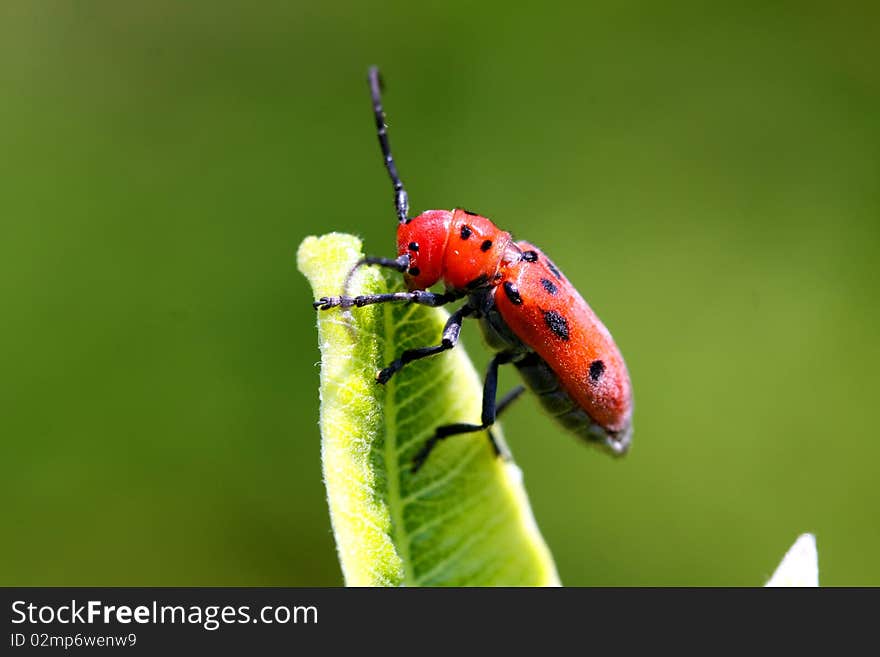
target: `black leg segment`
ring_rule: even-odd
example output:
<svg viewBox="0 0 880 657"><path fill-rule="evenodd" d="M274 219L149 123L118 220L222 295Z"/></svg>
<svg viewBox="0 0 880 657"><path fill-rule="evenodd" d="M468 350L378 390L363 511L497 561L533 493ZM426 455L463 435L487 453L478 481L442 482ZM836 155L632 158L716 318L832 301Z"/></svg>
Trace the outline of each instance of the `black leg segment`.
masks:
<svg viewBox="0 0 880 657"><path fill-rule="evenodd" d="M370 265L383 267L395 270L401 273L405 272L409 266L410 258L408 254L404 254L395 259L381 257L369 256L360 259L349 272L346 277L343 286L343 296L349 296L349 292L351 281L357 270L361 267Z"/></svg>
<svg viewBox="0 0 880 657"><path fill-rule="evenodd" d="M410 258L408 254L404 254L396 259L387 258L383 257L369 256L360 259L352 270L352 274L359 266L372 265L385 267L393 269L399 272L405 272L409 265ZM349 278L352 276L350 272Z"/></svg>
<svg viewBox="0 0 880 657"><path fill-rule="evenodd" d="M413 361L431 356L453 348L457 344L463 319L474 311L466 304L450 316L445 325L440 345L407 350L402 353L400 357L391 363L377 374L377 381L381 384L385 384L390 378L407 364Z"/></svg>
<svg viewBox="0 0 880 657"><path fill-rule="evenodd" d="M496 397L499 365L509 363L512 359L512 354L502 352L496 355L489 364L484 384L482 405L481 424L457 423L438 427L433 435L413 459L412 472L418 471L436 445L442 440L451 436L481 431L487 429L493 425L498 415L522 394L524 390L523 386L518 386L508 393L500 402L496 403ZM507 458L509 456L505 447L489 432L490 441L497 455Z"/></svg>
<svg viewBox="0 0 880 657"><path fill-rule="evenodd" d="M461 297L447 293L439 294L424 290L415 290L410 292L402 292L356 296L323 297L313 303L314 309L326 310L336 307L346 308L359 307L378 303L397 302L415 303L432 307L442 306Z"/></svg>
<svg viewBox="0 0 880 657"><path fill-rule="evenodd" d="M524 385L518 385L506 394L504 398L497 404L496 411L496 419L515 401L526 391ZM501 458L507 461L511 460L512 456L506 444L495 435L490 427L487 433L496 456Z"/></svg>

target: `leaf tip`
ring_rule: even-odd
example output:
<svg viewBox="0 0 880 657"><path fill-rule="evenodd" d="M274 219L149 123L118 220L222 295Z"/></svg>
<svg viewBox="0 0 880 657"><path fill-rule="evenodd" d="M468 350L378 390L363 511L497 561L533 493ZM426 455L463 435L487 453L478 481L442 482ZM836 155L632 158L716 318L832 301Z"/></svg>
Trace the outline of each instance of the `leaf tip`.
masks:
<svg viewBox="0 0 880 657"><path fill-rule="evenodd" d="M337 272L342 264L353 264L360 256L362 252L362 243L360 239L353 235L337 232L333 232L320 236L308 236L302 241L297 250L297 264L299 271L305 275L317 289L328 273Z"/></svg>
<svg viewBox="0 0 880 657"><path fill-rule="evenodd" d="M818 556L815 536L811 533L805 533L800 535L792 546L784 556L781 563L765 586L770 587L818 587Z"/></svg>

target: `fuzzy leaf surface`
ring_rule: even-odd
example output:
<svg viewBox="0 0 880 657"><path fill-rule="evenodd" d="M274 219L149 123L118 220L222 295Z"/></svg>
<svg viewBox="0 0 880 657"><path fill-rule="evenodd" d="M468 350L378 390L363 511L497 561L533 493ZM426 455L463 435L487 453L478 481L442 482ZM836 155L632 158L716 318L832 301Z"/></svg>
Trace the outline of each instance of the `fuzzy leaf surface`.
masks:
<svg viewBox="0 0 880 657"><path fill-rule="evenodd" d="M317 313L320 362L320 424L322 439L322 463L333 531L346 584L353 586L547 586L559 584L554 563L534 520L522 482L521 469L496 457L485 432L461 435L444 439L416 473L410 472L413 458L439 425L461 422L479 423L482 382L460 343L455 349L407 365L384 386L376 383L376 372L407 349L438 344L448 314L445 310L407 304L387 303L343 311L337 308ZM298 267L311 283L316 298L340 295L347 274L362 255L360 240L350 235L334 233L305 239L298 251ZM402 289L401 275L363 266L352 281L351 294L380 293Z"/></svg>

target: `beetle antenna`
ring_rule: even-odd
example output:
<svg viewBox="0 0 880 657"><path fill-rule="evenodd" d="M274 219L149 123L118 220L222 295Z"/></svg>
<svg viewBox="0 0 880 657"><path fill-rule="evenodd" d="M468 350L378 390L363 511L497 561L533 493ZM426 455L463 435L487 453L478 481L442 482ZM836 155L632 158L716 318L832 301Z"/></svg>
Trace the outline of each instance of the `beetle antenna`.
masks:
<svg viewBox="0 0 880 657"><path fill-rule="evenodd" d="M395 204L399 223L407 223L409 206L407 193L399 176L391 153L385 120L385 115L381 102L381 93L383 85L378 68L374 66L369 69L368 77L378 137L386 168L393 184L395 195Z"/></svg>

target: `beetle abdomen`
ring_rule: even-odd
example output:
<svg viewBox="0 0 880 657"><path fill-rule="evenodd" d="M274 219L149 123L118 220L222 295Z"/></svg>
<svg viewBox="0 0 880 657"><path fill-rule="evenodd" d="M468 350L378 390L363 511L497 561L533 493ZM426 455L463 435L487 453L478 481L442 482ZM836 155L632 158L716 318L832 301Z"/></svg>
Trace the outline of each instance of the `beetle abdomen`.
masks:
<svg viewBox="0 0 880 657"><path fill-rule="evenodd" d="M536 353L532 352L524 358L514 363L527 388L536 395L543 409L568 431L616 456L624 454L629 447L631 436L630 427L620 432L610 432L591 419L589 415L564 389L555 373L545 361Z"/></svg>
<svg viewBox="0 0 880 657"><path fill-rule="evenodd" d="M589 440L601 442L615 454L623 454L629 446L631 431L632 401L631 384L625 363L611 335L583 298L545 254L529 243L518 242L524 257L519 266L511 268L502 288L494 294L495 310L509 333L515 336L524 349L535 353L518 364L528 385L542 398L542 405L566 427ZM568 409L568 400L575 408Z"/></svg>

